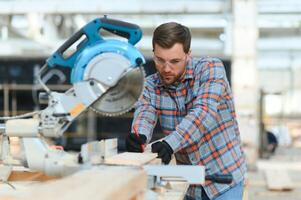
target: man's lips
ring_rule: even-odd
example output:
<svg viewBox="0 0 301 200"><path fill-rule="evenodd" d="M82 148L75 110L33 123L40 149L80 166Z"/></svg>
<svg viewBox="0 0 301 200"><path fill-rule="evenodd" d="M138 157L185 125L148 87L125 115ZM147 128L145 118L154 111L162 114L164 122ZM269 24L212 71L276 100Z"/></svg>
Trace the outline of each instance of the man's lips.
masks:
<svg viewBox="0 0 301 200"><path fill-rule="evenodd" d="M162 76L165 78L171 78L175 76L171 74L170 74L163 74Z"/></svg>

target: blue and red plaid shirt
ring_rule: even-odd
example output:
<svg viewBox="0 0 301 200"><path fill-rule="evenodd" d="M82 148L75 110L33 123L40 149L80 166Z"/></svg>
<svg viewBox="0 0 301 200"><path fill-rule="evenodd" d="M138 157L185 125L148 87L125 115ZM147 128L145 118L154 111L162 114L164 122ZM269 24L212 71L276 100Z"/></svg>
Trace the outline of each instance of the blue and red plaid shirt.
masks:
<svg viewBox="0 0 301 200"><path fill-rule="evenodd" d="M230 173L234 176L232 184L219 184L208 181L202 186L210 199L215 197L242 181L246 170L246 165L244 156L241 147L240 135L236 118L232 94L226 75L223 63L219 59L207 57L199 59L194 58L187 64L185 74L181 80L174 84L166 87L161 81L157 72L147 78L143 94L137 103L132 126L135 126L139 134L144 134L147 138L147 142L150 142L155 125L159 119L163 132L167 135L163 138L173 149L178 164L203 165L206 167L206 174L210 174L221 173L226 174ZM201 186L197 186L191 185L187 194L197 199L201 197Z"/></svg>

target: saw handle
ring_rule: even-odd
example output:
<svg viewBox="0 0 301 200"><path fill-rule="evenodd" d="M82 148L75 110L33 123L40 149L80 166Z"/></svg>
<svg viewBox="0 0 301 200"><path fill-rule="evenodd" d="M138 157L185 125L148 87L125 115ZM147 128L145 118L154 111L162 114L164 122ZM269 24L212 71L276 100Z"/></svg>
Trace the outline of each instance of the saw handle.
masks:
<svg viewBox="0 0 301 200"><path fill-rule="evenodd" d="M57 66L73 68L75 62L77 58L85 48L98 42L105 42L105 40L101 37L100 33L100 29L106 30L112 33L125 38L128 39L128 43L134 45L141 39L142 35L142 31L139 26L129 23L122 21L117 20L109 19L105 15L105 17L96 19L90 22L83 27L77 32L71 36L68 40L53 53L52 56L47 59L47 64L49 67L53 67ZM82 36L86 37L76 46L76 50L70 55L64 57L64 53L74 44L81 39Z"/></svg>
<svg viewBox="0 0 301 200"><path fill-rule="evenodd" d="M103 29L108 31L121 37L128 39L128 42L134 45L140 40L142 36L142 32L139 26L138 25L122 21L111 19L106 18L108 17L104 17L100 19L102 23L102 25L101 23Z"/></svg>
<svg viewBox="0 0 301 200"><path fill-rule="evenodd" d="M207 175L205 176L205 180L207 180L211 181L215 183L225 184L229 184L232 183L233 179L233 178L232 174L213 174L211 175Z"/></svg>
<svg viewBox="0 0 301 200"><path fill-rule="evenodd" d="M86 36L87 34L88 39L96 40L103 39L101 38L95 37L94 32L97 31L97 32L102 28L112 33L124 38L128 39L128 42L134 45L141 39L142 33L142 32L139 26L119 20L109 19L106 17L102 17L104 18L100 18L100 23L96 20L95 20L87 25L81 29L69 38L57 51L58 53L62 54L85 34ZM91 23L94 23L95 25L94 29L90 29L93 27L88 28ZM84 40L79 46L83 45L86 46L85 43L88 40Z"/></svg>
<svg viewBox="0 0 301 200"><path fill-rule="evenodd" d="M99 40L103 40L100 36L94 35L95 36L91 35L95 32L93 25L92 24L91 25L92 21L75 33L52 54L52 56L47 59L47 65L50 67L54 67L56 66L73 68L75 62L77 58L80 54L88 45L93 43ZM64 57L64 53L74 44L80 39L82 38L82 36L86 37L76 46L75 53L74 51L71 55L65 56Z"/></svg>
<svg viewBox="0 0 301 200"><path fill-rule="evenodd" d="M64 44L59 47L55 53L57 53L62 56L65 51L81 38L85 33L83 29L80 29L80 30L71 36ZM80 45L85 44L83 43L87 42L87 39L86 39L82 41L77 48L78 51Z"/></svg>

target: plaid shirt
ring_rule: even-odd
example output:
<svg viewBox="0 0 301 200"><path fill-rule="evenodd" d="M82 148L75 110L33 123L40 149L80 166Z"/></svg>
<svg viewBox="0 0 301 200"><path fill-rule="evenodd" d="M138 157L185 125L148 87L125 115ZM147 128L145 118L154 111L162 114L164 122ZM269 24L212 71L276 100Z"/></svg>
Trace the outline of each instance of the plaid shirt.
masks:
<svg viewBox="0 0 301 200"><path fill-rule="evenodd" d="M242 181L246 168L244 156L241 148L240 141L239 131L235 113L232 94L225 72L223 64L219 59L207 57L200 59L192 59L186 67L186 71L184 77L178 82L170 86L163 85L157 72L147 78L144 91L142 96L136 104L136 108L132 127L135 126L140 134L144 134L147 138L147 142L150 142L154 128L159 118L163 133L167 134L164 140L170 145L174 152L178 164L204 165L206 168L206 174L223 173L232 173L234 180L231 184L219 184L208 181L202 186L210 199L215 197ZM201 186L197 186L191 185L187 194L197 199L201 198Z"/></svg>

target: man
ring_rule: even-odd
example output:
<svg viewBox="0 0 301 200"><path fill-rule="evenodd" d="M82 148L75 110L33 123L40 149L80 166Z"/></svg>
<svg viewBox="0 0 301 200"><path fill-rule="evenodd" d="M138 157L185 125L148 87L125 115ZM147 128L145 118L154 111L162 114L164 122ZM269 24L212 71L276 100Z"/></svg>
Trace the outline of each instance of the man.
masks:
<svg viewBox="0 0 301 200"><path fill-rule="evenodd" d="M234 181L230 184L219 184L208 181L202 186L190 186L186 195L185 199L241 199L243 191L243 178L246 168L244 157L241 149L239 132L234 107L232 93L225 72L223 64L219 59L206 57L200 59L192 58L190 49L191 35L188 28L178 23L171 22L160 25L154 32L152 41L155 65L158 72L146 78L144 93L137 103L132 126L132 132L126 139L127 151L143 152L143 146L150 142L154 128L158 118L163 131L166 135L163 140L152 145L152 152L157 153L162 162L166 164L170 162L173 153L178 164L191 165L205 165L207 174L213 174L218 173L227 174L231 173Z"/></svg>

